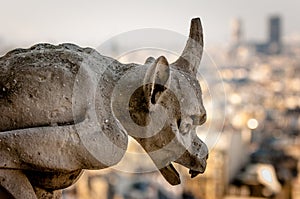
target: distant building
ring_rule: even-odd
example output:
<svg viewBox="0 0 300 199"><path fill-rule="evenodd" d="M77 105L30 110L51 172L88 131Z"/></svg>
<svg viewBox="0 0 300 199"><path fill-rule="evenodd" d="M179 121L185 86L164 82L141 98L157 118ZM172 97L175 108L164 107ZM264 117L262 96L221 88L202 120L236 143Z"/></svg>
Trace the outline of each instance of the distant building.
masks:
<svg viewBox="0 0 300 199"><path fill-rule="evenodd" d="M280 17L276 16L275 17L271 17L269 23L270 23L269 26L269 43L280 43L281 41L281 22Z"/></svg>
<svg viewBox="0 0 300 199"><path fill-rule="evenodd" d="M266 54L272 55L273 54L280 54L282 51L281 32L281 20L280 16L279 16L275 15L277 16L272 16L269 20L269 37L267 41L263 43L256 43L255 46L256 52Z"/></svg>
<svg viewBox="0 0 300 199"><path fill-rule="evenodd" d="M275 17L271 17L269 23L269 51L272 53L279 54L281 51L281 20L279 16L273 16Z"/></svg>
<svg viewBox="0 0 300 199"><path fill-rule="evenodd" d="M240 45L242 41L242 23L240 19L238 18L234 18L231 22L231 43L233 46Z"/></svg>

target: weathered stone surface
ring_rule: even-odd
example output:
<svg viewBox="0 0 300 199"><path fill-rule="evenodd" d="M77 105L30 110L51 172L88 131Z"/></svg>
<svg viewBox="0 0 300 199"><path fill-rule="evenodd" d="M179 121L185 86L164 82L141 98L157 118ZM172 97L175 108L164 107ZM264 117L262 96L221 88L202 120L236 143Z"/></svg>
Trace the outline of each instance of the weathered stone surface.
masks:
<svg viewBox="0 0 300 199"><path fill-rule="evenodd" d="M59 198L61 193L56 191L67 187L76 181L84 169L101 169L114 165L120 161L126 151L129 134L135 138L150 156L157 167L168 182L175 185L180 183L179 175L170 162L176 162L190 169L191 176L194 177L205 170L208 151L206 145L196 136L195 127L204 123L206 119L206 113L202 102L201 89L196 76L202 53L203 43L201 23L199 19L192 19L190 36L182 56L173 64L169 64L164 57L155 58L149 58L144 65L130 64L122 64L111 58L103 56L91 48L81 48L72 44L63 44L56 46L48 44L39 44L27 49L17 49L8 53L0 59L0 174L0 185L16 198Z"/></svg>

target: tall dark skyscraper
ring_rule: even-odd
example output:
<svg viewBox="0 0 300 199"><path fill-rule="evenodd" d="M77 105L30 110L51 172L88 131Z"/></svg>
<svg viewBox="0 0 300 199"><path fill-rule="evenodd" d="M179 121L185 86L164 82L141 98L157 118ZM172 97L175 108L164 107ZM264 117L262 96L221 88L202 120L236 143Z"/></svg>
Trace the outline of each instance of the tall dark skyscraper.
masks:
<svg viewBox="0 0 300 199"><path fill-rule="evenodd" d="M270 36L269 34L270 43L275 42L280 43L281 31L281 25L280 18L277 16L273 17L271 17L269 23L270 23L269 26L270 30L269 31Z"/></svg>
<svg viewBox="0 0 300 199"><path fill-rule="evenodd" d="M281 20L279 16L274 16L270 18L269 23L269 43L268 41L269 49L269 53L273 54L277 54L281 52L282 45L281 38Z"/></svg>

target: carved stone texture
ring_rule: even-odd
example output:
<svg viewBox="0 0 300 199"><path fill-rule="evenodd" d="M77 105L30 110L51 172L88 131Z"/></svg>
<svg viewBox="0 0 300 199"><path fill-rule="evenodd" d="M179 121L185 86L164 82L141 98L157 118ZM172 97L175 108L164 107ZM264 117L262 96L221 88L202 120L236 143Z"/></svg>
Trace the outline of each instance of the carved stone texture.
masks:
<svg viewBox="0 0 300 199"><path fill-rule="evenodd" d="M174 64L169 64L165 57L155 59L151 57L147 59L144 65L132 64L122 64L111 58L102 55L90 48L81 48L72 44L63 44L56 46L48 44L38 44L28 49L17 49L10 52L0 58L0 180L1 194L10 195L14 198L60 198L61 190L73 184L80 176L83 169L102 169L117 164L123 156L127 147L129 135L136 139L149 155L161 173L170 184L175 185L180 183L180 176L171 163L176 162L190 169L191 178L205 171L208 150L205 144L196 136L195 129L197 125L202 125L206 120L206 112L202 102L202 95L200 86L196 76L202 55L203 43L202 26L199 18L192 19L189 39L181 57Z"/></svg>

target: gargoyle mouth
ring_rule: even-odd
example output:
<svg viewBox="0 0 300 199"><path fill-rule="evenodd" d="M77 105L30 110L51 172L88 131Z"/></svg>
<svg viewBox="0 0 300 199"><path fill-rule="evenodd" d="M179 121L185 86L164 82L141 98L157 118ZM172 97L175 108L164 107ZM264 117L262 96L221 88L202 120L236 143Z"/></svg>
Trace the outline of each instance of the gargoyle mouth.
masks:
<svg viewBox="0 0 300 199"><path fill-rule="evenodd" d="M164 178L172 185L177 185L181 183L180 175L179 174L175 168L172 164L171 162L170 164L165 167L160 169L160 171ZM190 169L189 172L189 173L191 176L191 178L193 178L200 174L204 173L204 169L203 171L198 171Z"/></svg>

